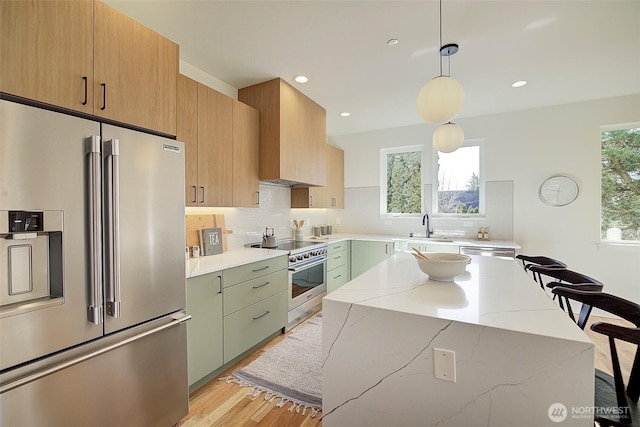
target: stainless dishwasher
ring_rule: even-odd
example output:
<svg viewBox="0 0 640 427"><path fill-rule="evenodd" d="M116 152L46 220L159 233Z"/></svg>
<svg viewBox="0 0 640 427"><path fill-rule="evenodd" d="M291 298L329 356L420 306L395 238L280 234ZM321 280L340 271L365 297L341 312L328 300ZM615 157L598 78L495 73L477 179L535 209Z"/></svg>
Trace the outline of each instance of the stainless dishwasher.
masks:
<svg viewBox="0 0 640 427"><path fill-rule="evenodd" d="M491 256L515 258L515 249L507 248L486 247L472 246L461 246L459 250L460 254L471 255Z"/></svg>

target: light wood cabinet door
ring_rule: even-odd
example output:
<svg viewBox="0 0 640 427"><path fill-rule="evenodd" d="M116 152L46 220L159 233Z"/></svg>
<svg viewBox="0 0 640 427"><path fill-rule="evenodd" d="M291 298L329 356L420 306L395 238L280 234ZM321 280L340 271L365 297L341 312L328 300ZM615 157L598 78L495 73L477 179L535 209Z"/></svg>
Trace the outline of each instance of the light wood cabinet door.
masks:
<svg viewBox="0 0 640 427"><path fill-rule="evenodd" d="M198 179L199 191L198 200L199 206L209 206L226 207L233 206L233 193L232 186L233 168L232 164L233 154L233 128L232 124L233 116L233 99L199 83L198 88Z"/></svg>
<svg viewBox="0 0 640 427"><path fill-rule="evenodd" d="M156 131L170 135L176 135L176 92L179 61L178 45L100 1L95 1L95 10L94 52L95 56L94 73L94 115Z"/></svg>
<svg viewBox="0 0 640 427"><path fill-rule="evenodd" d="M198 186L198 86L198 82L179 74L177 82L177 140L185 143L185 206L198 206L199 187Z"/></svg>
<svg viewBox="0 0 640 427"><path fill-rule="evenodd" d="M327 189L325 197L325 202L328 208L344 209L344 151L336 147L327 144Z"/></svg>
<svg viewBox="0 0 640 427"><path fill-rule="evenodd" d="M233 207L258 207L259 203L259 116L258 110L234 99L233 104Z"/></svg>
<svg viewBox="0 0 640 427"><path fill-rule="evenodd" d="M68 1L1 0L0 5L0 91L22 97L87 113L93 113L93 93L91 89L93 78L93 2L84 0Z"/></svg>

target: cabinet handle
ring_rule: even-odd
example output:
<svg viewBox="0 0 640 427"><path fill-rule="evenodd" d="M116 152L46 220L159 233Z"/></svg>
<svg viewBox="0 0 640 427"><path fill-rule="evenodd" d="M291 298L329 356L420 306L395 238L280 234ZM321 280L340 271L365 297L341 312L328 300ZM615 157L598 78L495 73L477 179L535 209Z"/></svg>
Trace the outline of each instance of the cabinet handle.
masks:
<svg viewBox="0 0 640 427"><path fill-rule="evenodd" d="M265 286L269 284L270 282L268 282L268 281L260 285L254 286L251 288L256 289L257 289Z"/></svg>
<svg viewBox="0 0 640 427"><path fill-rule="evenodd" d="M193 186L192 187L194 191L194 196L192 202L192 203L196 203L197 201L197 188L195 185Z"/></svg>
<svg viewBox="0 0 640 427"><path fill-rule="evenodd" d="M101 110L105 110L106 108L106 83L101 83L103 97L103 101L102 105Z"/></svg>
<svg viewBox="0 0 640 427"><path fill-rule="evenodd" d="M204 189L205 190L204 186L199 187L201 188L202 195L200 203L204 203L205 199L205 193Z"/></svg>
<svg viewBox="0 0 640 427"><path fill-rule="evenodd" d="M219 280L219 287L218 294L222 294L222 276L220 275L217 276Z"/></svg>
<svg viewBox="0 0 640 427"><path fill-rule="evenodd" d="M253 316L253 320L256 320L265 316L269 314L271 312L267 310L266 312L258 316L254 317Z"/></svg>
<svg viewBox="0 0 640 427"><path fill-rule="evenodd" d="M342 258L341 257L341 256L337 256L337 257L332 258L335 260Z"/></svg>
<svg viewBox="0 0 640 427"><path fill-rule="evenodd" d="M388 255L389 253L388 248L388 244L385 244L385 254Z"/></svg>
<svg viewBox="0 0 640 427"><path fill-rule="evenodd" d="M260 198L259 196L260 192L258 191L256 191L256 205L259 205L260 203Z"/></svg>
<svg viewBox="0 0 640 427"><path fill-rule="evenodd" d="M84 83L84 100L82 103L82 105L86 105L88 101L88 80L87 76L83 76L82 79Z"/></svg>
<svg viewBox="0 0 640 427"><path fill-rule="evenodd" d="M269 268L269 265L256 269L251 270L254 272L256 272L261 271Z"/></svg>
<svg viewBox="0 0 640 427"><path fill-rule="evenodd" d="M334 280L339 278L340 276L341 278L341 274L337 275L339 276L336 276L333 278Z"/></svg>
<svg viewBox="0 0 640 427"><path fill-rule="evenodd" d="M309 206L312 207L313 205L313 196L309 196Z"/></svg>
<svg viewBox="0 0 640 427"><path fill-rule="evenodd" d="M332 205L331 203L332 207L335 207L337 202L336 198L333 198L332 196Z"/></svg>
<svg viewBox="0 0 640 427"><path fill-rule="evenodd" d="M336 250L341 249L341 245L339 246L337 246L332 249Z"/></svg>

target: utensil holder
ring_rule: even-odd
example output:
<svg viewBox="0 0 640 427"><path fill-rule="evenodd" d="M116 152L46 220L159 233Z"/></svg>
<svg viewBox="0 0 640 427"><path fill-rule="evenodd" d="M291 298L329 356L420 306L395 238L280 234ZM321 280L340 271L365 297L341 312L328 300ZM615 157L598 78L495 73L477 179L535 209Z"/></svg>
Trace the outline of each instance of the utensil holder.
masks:
<svg viewBox="0 0 640 427"><path fill-rule="evenodd" d="M300 228L296 228L294 232L294 237L295 241L302 241L303 239L303 230Z"/></svg>

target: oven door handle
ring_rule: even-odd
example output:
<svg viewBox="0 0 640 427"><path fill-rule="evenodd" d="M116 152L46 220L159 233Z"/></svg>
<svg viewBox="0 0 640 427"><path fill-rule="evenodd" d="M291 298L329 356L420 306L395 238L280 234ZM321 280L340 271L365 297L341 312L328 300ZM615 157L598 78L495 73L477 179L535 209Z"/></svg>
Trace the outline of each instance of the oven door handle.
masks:
<svg viewBox="0 0 640 427"><path fill-rule="evenodd" d="M298 272L308 268L316 266L321 264L325 262L327 258L324 258L318 261L294 267L290 267L289 270L291 272Z"/></svg>

